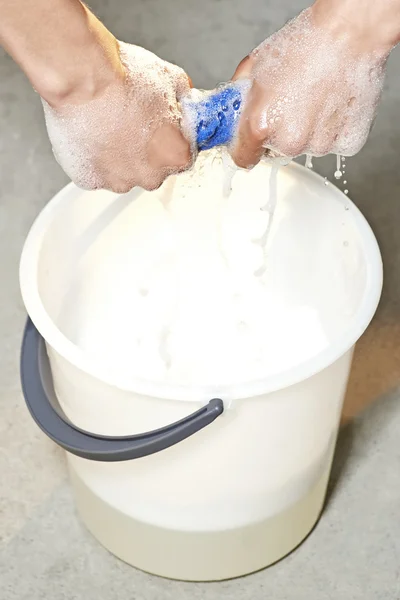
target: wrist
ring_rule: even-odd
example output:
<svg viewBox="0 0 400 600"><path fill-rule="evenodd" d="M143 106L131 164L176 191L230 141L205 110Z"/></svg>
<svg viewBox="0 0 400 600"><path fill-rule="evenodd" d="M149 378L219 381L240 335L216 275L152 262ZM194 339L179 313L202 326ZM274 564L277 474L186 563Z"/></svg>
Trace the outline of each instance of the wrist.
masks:
<svg viewBox="0 0 400 600"><path fill-rule="evenodd" d="M46 52L44 61L42 54L31 56L30 60L22 66L35 89L46 102L55 108L68 104L81 104L86 103L101 96L111 85L124 80L125 76L125 71L120 59L118 41L87 8L79 3L79 13L75 19L71 18L57 44L53 46L53 51L50 56Z"/></svg>
<svg viewBox="0 0 400 600"><path fill-rule="evenodd" d="M327 30L337 39L348 38L356 50L362 53L372 53L383 56L387 55L400 40L400 0L315 0L311 10L316 25Z"/></svg>

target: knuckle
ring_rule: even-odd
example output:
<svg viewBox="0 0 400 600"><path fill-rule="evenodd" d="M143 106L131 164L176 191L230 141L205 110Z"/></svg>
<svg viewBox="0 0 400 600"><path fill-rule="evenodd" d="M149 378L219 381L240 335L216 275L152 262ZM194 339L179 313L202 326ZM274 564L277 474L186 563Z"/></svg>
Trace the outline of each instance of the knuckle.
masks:
<svg viewBox="0 0 400 600"><path fill-rule="evenodd" d="M324 141L318 142L319 141L316 142L311 144L311 153L316 156L323 156L330 153L333 147L333 142L329 142L329 143Z"/></svg>
<svg viewBox="0 0 400 600"><path fill-rule="evenodd" d="M337 140L335 145L338 153L347 156L353 156L357 154L363 147L367 141L369 132L365 131L361 134L355 135L350 132L346 134L342 134Z"/></svg>
<svg viewBox="0 0 400 600"><path fill-rule="evenodd" d="M324 156L332 152L337 143L338 135L327 135L326 133L318 136L312 139L310 146L311 153L316 156Z"/></svg>
<svg viewBox="0 0 400 600"><path fill-rule="evenodd" d="M187 168L191 165L192 161L192 152L190 144L186 139L182 139L182 141L176 149L175 156L174 165L178 168L183 169Z"/></svg>
<svg viewBox="0 0 400 600"><path fill-rule="evenodd" d="M308 135L304 132L300 130L295 131L283 131L275 142L274 146L282 153L287 156L292 157L298 156L304 153L307 147L308 143Z"/></svg>
<svg viewBox="0 0 400 600"><path fill-rule="evenodd" d="M155 180L150 182L146 182L142 187L144 190L149 191L149 192L158 190L162 185L164 181L164 179L162 180Z"/></svg>
<svg viewBox="0 0 400 600"><path fill-rule="evenodd" d="M177 79L182 79L185 75L185 73L183 69L177 65L176 65L172 63L168 63L168 65L167 69L170 74Z"/></svg>
<svg viewBox="0 0 400 600"><path fill-rule="evenodd" d="M228 151L231 158L236 165L242 168L243 168L243 164L239 164L241 161L240 142L238 145L237 141L234 145L228 146Z"/></svg>
<svg viewBox="0 0 400 600"><path fill-rule="evenodd" d="M108 186L106 188L115 193L122 194L128 193L134 186L134 184L126 182L115 182L117 183L113 183Z"/></svg>
<svg viewBox="0 0 400 600"><path fill-rule="evenodd" d="M177 162L177 168L181 170L185 170L189 169L192 165L193 163L193 159L190 150L187 151L183 153L183 154Z"/></svg>
<svg viewBox="0 0 400 600"><path fill-rule="evenodd" d="M93 178L92 179L79 177L73 177L72 180L75 184L78 187L84 190L89 191L93 191L104 188L103 183Z"/></svg>
<svg viewBox="0 0 400 600"><path fill-rule="evenodd" d="M248 133L252 140L256 142L263 143L267 138L269 134L268 127L263 121L260 117L250 117L248 121Z"/></svg>
<svg viewBox="0 0 400 600"><path fill-rule="evenodd" d="M172 68L170 69L170 73L173 83L177 97L180 97L188 92L191 86L191 81L186 72L182 68L172 64Z"/></svg>
<svg viewBox="0 0 400 600"><path fill-rule="evenodd" d="M236 166L243 169L247 169L251 168L258 163L260 158L263 151L256 153L247 151L249 150L244 146L239 144L232 150L230 152L231 157Z"/></svg>
<svg viewBox="0 0 400 600"><path fill-rule="evenodd" d="M256 57L252 54L242 59L242 60L238 65L234 74L233 79L234 80L248 76L249 76L253 68Z"/></svg>
<svg viewBox="0 0 400 600"><path fill-rule="evenodd" d="M240 154L234 153L232 156L232 160L233 160L237 167L245 169L246 168L249 166L249 161L248 161L242 156Z"/></svg>
<svg viewBox="0 0 400 600"><path fill-rule="evenodd" d="M179 141L174 148L174 153L168 162L166 168L171 170L180 172L185 170L191 167L193 163L194 159L190 143L186 139L182 137Z"/></svg>
<svg viewBox="0 0 400 600"><path fill-rule="evenodd" d="M302 140L298 140L289 138L277 145L281 153L285 154L284 155L293 157L301 155L305 151L306 147L306 142Z"/></svg>

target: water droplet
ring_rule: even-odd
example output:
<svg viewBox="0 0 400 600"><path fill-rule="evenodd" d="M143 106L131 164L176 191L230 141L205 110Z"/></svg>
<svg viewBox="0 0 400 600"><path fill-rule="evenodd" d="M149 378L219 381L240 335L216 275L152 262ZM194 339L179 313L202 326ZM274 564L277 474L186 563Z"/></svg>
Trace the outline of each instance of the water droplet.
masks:
<svg viewBox="0 0 400 600"><path fill-rule="evenodd" d="M343 244L343 246L348 247L349 243L348 241L344 241Z"/></svg>
<svg viewBox="0 0 400 600"><path fill-rule="evenodd" d="M314 168L313 167L312 159L312 155L306 154L306 159L305 166L310 169Z"/></svg>
<svg viewBox="0 0 400 600"><path fill-rule="evenodd" d="M233 102L233 107L236 112L240 107L241 103L238 99Z"/></svg>
<svg viewBox="0 0 400 600"><path fill-rule="evenodd" d="M336 179L340 179L341 178L343 174L341 170L341 156L339 155L337 155L337 166L335 174L334 172L334 176Z"/></svg>
<svg viewBox="0 0 400 600"><path fill-rule="evenodd" d="M329 185L329 182L326 176L324 179L324 183L326 186Z"/></svg>
<svg viewBox="0 0 400 600"><path fill-rule="evenodd" d="M346 184L347 184L347 180L344 180L343 183Z"/></svg>
<svg viewBox="0 0 400 600"><path fill-rule="evenodd" d="M347 195L349 192L348 188L347 190L346 188L344 191L344 195L345 193Z"/></svg>

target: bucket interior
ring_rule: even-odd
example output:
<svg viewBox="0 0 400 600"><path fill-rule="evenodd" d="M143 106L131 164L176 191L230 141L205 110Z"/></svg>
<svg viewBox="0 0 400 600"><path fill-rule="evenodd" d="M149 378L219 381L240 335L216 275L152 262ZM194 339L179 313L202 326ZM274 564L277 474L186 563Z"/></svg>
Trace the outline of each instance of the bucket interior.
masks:
<svg viewBox="0 0 400 600"><path fill-rule="evenodd" d="M47 324L47 342L52 345L50 324L110 377L134 384L136 378L179 385L234 385L286 373L335 347L339 355L354 343L373 314L379 295L379 272L371 282L371 255L377 265L378 253L372 233L354 205L331 184L326 186L320 177L295 164L280 168L277 177L277 203L272 225L270 220L271 166L263 163L249 172L237 171L232 182L232 191L228 194L226 168L212 156L205 170L169 178L157 192L134 191L121 197L105 191L87 192L70 185L47 206L30 233L24 252L35 265L34 276L22 276L23 297L36 326L41 330L41 319L30 308L29 296L35 287ZM265 249L262 239L271 223Z"/></svg>

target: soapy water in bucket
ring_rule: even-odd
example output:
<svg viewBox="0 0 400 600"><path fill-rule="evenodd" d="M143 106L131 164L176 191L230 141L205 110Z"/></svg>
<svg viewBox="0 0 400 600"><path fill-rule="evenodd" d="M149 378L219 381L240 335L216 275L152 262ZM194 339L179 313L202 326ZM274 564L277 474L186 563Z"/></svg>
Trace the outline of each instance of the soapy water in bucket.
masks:
<svg viewBox="0 0 400 600"><path fill-rule="evenodd" d="M250 171L237 170L229 185L233 189L226 195L227 175L222 150L211 150L200 154L194 168L187 173L171 177L156 192L140 192L102 231L82 259L58 320L67 336L84 351L95 357L113 371L136 378L180 384L219 385L264 378L299 364L323 350L352 317L364 285L359 250L355 244L344 245L344 241L354 238L347 222L350 213L333 201L337 229L334 235L321 226L327 212L323 199L301 202L302 195L307 194L308 184L294 176L291 169L262 164ZM96 207L100 201L101 192L96 194ZM326 188L321 181L322 199Z"/></svg>

